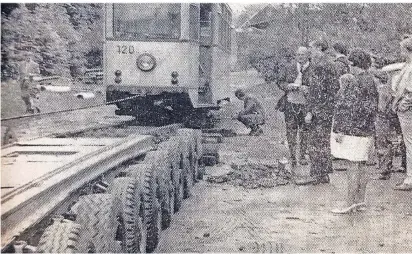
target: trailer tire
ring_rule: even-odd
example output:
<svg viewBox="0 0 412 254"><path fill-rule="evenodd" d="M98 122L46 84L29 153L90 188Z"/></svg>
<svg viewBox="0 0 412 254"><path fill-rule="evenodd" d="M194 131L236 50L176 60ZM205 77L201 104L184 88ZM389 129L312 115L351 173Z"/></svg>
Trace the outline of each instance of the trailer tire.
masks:
<svg viewBox="0 0 412 254"><path fill-rule="evenodd" d="M174 209L175 207L175 212L178 212L180 209L183 201L184 195L184 174L183 170L180 170L178 179L177 180L175 190L175 202Z"/></svg>
<svg viewBox="0 0 412 254"><path fill-rule="evenodd" d="M175 189L173 183L173 177L172 160L171 156L170 151L167 147L159 147L159 149L155 151L149 152L146 156L144 162L152 164L153 170L157 176L158 181L158 185L157 196L161 206L162 216L162 229L165 229L169 227L171 222L174 211L174 195Z"/></svg>
<svg viewBox="0 0 412 254"><path fill-rule="evenodd" d="M143 189L143 200L144 204L146 219L147 233L146 252L153 252L156 248L160 238L160 234L162 226L162 218L161 207L157 195L157 181L155 172L153 170L152 166L148 166L143 173L142 177Z"/></svg>
<svg viewBox="0 0 412 254"><path fill-rule="evenodd" d="M85 231L80 240L80 248L81 252L95 252L99 253L106 252L121 252L121 245L116 240L116 235L119 224L117 217L119 213L120 204L109 194L92 194L90 195L80 196L78 203L78 211L76 219L76 222L83 226Z"/></svg>
<svg viewBox="0 0 412 254"><path fill-rule="evenodd" d="M81 230L81 225L68 220L63 220L59 221L55 220L53 224L46 228L44 232L39 241L37 248L37 252L42 253L73 253L80 252L79 245L79 241Z"/></svg>
<svg viewBox="0 0 412 254"><path fill-rule="evenodd" d="M189 160L189 169L190 173L192 176L192 185L197 181L199 173L199 166L198 151L197 151L199 147L197 146L198 141L201 141L201 137L198 138L198 134L197 130L189 129L180 129L179 128L178 133L181 138L184 145L187 149L187 156Z"/></svg>
<svg viewBox="0 0 412 254"><path fill-rule="evenodd" d="M196 157L198 168L197 174L196 178L199 180L202 180L204 176L205 172L205 166L202 159L203 155L202 135L202 134L201 130L194 130L195 142L195 147Z"/></svg>
<svg viewBox="0 0 412 254"><path fill-rule="evenodd" d="M164 150L167 154L167 163L171 170L170 175L172 186L169 186L169 188L173 188L173 195L170 196L171 200L170 205L173 205L173 209L174 210L170 209L171 211L176 212L180 209L183 199L183 170L181 167L181 159L183 150L182 146L181 137L177 136L171 136L170 139L164 142L159 145L158 150Z"/></svg>
<svg viewBox="0 0 412 254"><path fill-rule="evenodd" d="M129 177L121 177L115 179L109 190L113 197L120 199L121 205L121 212L120 216L123 218L124 226L123 232L121 232L122 236L122 248L124 252L131 253L135 253L137 252L142 253L146 251L146 227L144 222L143 205L141 202L141 198L138 183L136 179Z"/></svg>
<svg viewBox="0 0 412 254"><path fill-rule="evenodd" d="M190 197L191 195L191 190L193 183L193 176L190 170L190 163L188 158L183 158L182 164L183 166L183 177L184 175L183 182L183 198L185 199Z"/></svg>

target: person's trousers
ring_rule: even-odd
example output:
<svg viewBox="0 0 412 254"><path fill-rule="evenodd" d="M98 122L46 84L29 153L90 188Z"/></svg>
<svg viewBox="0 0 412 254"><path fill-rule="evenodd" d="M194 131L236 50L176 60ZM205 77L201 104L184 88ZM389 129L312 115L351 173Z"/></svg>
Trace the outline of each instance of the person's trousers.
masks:
<svg viewBox="0 0 412 254"><path fill-rule="evenodd" d="M264 124L265 122L264 116L263 116L260 114L249 114L245 115L242 115L238 117L238 120L242 123L247 127L251 128L255 128L257 126Z"/></svg>
<svg viewBox="0 0 412 254"><path fill-rule="evenodd" d="M324 123L312 123L309 128L310 136L309 143L310 169L310 176L319 177L333 172L332 163L330 140L332 123L328 121Z"/></svg>
<svg viewBox="0 0 412 254"><path fill-rule="evenodd" d="M28 95L24 95L21 97L24 103L25 103L26 109L26 113L31 113L29 112L34 111L34 102L32 96Z"/></svg>
<svg viewBox="0 0 412 254"><path fill-rule="evenodd" d="M398 116L400 123L403 135L403 137L406 149L406 165L407 177L404 181L405 184L412 184L412 109L407 110L409 111L403 112L398 112Z"/></svg>
<svg viewBox="0 0 412 254"><path fill-rule="evenodd" d="M284 112L286 128L286 135L291 157L292 160L296 160L296 150L298 141L297 140L298 132L300 131L299 139L300 147L300 157L304 157L307 152L308 134L308 128L306 124L304 119L306 114L306 108L305 110L306 105L302 104L298 104L286 102L285 112Z"/></svg>
<svg viewBox="0 0 412 254"><path fill-rule="evenodd" d="M397 139L397 135L402 135L400 124L397 116L395 113L395 118L390 114L378 113L376 120L376 142L375 144L379 162L378 163L380 173L385 174L390 174L393 166L393 159L396 154L396 152L398 145L394 145L393 141ZM401 153L401 167L406 168L406 152L405 143L402 141L399 145L399 149Z"/></svg>

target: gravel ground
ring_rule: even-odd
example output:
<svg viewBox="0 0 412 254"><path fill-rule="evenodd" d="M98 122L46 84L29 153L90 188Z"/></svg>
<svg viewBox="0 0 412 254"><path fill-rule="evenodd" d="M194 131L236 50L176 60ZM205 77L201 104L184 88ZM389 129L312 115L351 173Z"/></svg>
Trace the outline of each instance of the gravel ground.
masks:
<svg viewBox="0 0 412 254"><path fill-rule="evenodd" d="M410 229L412 225L412 192L396 192L391 188L405 176L401 174L395 174L390 181L370 181L367 188L366 201L368 210L351 215L332 215L331 209L344 205L347 191L346 172L335 172L331 177L331 183L314 186L298 186L291 184L267 188L260 187L253 189L226 183L210 183L203 180L193 188L193 196L185 201L181 210L175 216L170 228L163 232L157 252L337 252L412 252L412 233ZM221 163L213 167L208 167L205 178L221 176L231 172L233 163L240 160L256 163L277 165L277 161L287 155L287 148L284 144L285 134L283 115L273 110L280 93L272 85L260 84L262 80L255 76L242 76L237 74L236 78L243 78L238 84L254 84L249 89L264 101L270 120L264 127L265 135L258 137L251 137L244 135L225 138L220 150ZM237 129L239 133L247 133L238 123L228 120L223 125ZM301 167L298 173L307 175L308 167ZM370 176L377 172L370 166ZM334 167L343 167L336 162Z"/></svg>

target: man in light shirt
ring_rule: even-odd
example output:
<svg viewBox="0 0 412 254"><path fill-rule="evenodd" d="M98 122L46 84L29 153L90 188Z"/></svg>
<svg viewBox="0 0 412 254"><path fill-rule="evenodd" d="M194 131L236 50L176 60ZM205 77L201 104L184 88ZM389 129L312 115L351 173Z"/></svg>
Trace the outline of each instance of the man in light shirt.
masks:
<svg viewBox="0 0 412 254"><path fill-rule="evenodd" d="M26 107L26 113L34 114L36 110L40 114L40 110L35 104L35 99L38 100L38 90L35 86L34 77L40 75L39 63L38 65L29 54L24 55L25 60L19 67L19 80L21 91L21 97Z"/></svg>
<svg viewBox="0 0 412 254"><path fill-rule="evenodd" d="M283 64L280 69L279 73L278 86L286 93L285 118L287 139L291 157L291 163L294 168L297 164L297 137L299 132L300 142L299 164L305 165L308 163L305 157L307 150L307 127L304 120L306 113L306 100L305 95L309 89L304 83L302 78L309 65L309 50L305 47L299 47L296 53L296 60Z"/></svg>

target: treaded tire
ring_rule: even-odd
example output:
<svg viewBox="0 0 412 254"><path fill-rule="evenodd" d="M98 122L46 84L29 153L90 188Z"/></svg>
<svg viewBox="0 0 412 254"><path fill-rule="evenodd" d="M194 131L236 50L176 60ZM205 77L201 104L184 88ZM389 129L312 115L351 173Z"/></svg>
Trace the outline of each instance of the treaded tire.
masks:
<svg viewBox="0 0 412 254"><path fill-rule="evenodd" d="M124 225L124 230L122 230L122 251L129 253L134 253L138 252L142 253L146 251L146 226L144 223L143 204L141 204L141 198L138 184L138 180L131 177L121 177L115 179L109 189L110 192L114 197L119 199L121 204L121 212L120 216L122 217Z"/></svg>
<svg viewBox="0 0 412 254"><path fill-rule="evenodd" d="M191 129L179 129L177 132L181 139L187 149L187 157L189 160L189 173L192 175L192 179L193 178L191 183L193 184L197 182L199 171L199 164L198 155L196 150L197 146L197 134L195 130Z"/></svg>
<svg viewBox="0 0 412 254"><path fill-rule="evenodd" d="M203 155L202 135L202 134L201 130L194 130L195 142L195 147L196 157L198 165L198 169L196 177L198 180L202 180L204 176L205 172L205 166L202 159Z"/></svg>
<svg viewBox="0 0 412 254"><path fill-rule="evenodd" d="M79 248L79 242L81 230L81 225L78 224L71 221L62 219L63 220L55 220L52 225L46 228L44 232L39 241L37 248L37 252L42 253L73 253L82 252Z"/></svg>
<svg viewBox="0 0 412 254"><path fill-rule="evenodd" d="M161 207L157 195L157 186L156 175L154 171L151 165L144 168L144 172L142 172L143 199L146 219L147 233L146 252L152 252L155 250L160 239L160 235L162 226L162 218Z"/></svg>
<svg viewBox="0 0 412 254"><path fill-rule="evenodd" d="M157 196L161 206L162 216L162 229L165 229L169 227L171 222L174 211L174 205L170 202L174 202L174 186L172 182L173 177L172 164L172 160L168 148L160 146L158 150L147 153L145 157L144 162L152 165L152 170L156 173L158 186L157 191Z"/></svg>
<svg viewBox="0 0 412 254"><path fill-rule="evenodd" d="M188 158L182 158L183 179L183 198L185 199L190 197L191 195L191 189L193 185L193 175L190 170L190 163Z"/></svg>
<svg viewBox="0 0 412 254"><path fill-rule="evenodd" d="M111 194L92 194L79 197L76 222L83 226L85 234L82 234L80 240L80 248L81 252L95 252L99 253L106 252L121 252L121 246L115 239L119 224L117 217L120 211L120 204L116 203Z"/></svg>
<svg viewBox="0 0 412 254"><path fill-rule="evenodd" d="M171 170L170 175L172 185L169 185L169 194L173 194L171 192L174 194L169 196L171 200L170 205L173 205L173 210L170 208L172 211L176 212L180 209L183 199L183 172L181 168L182 144L180 136L171 136L170 139L164 142L159 145L158 150L162 150L167 153L167 162Z"/></svg>

